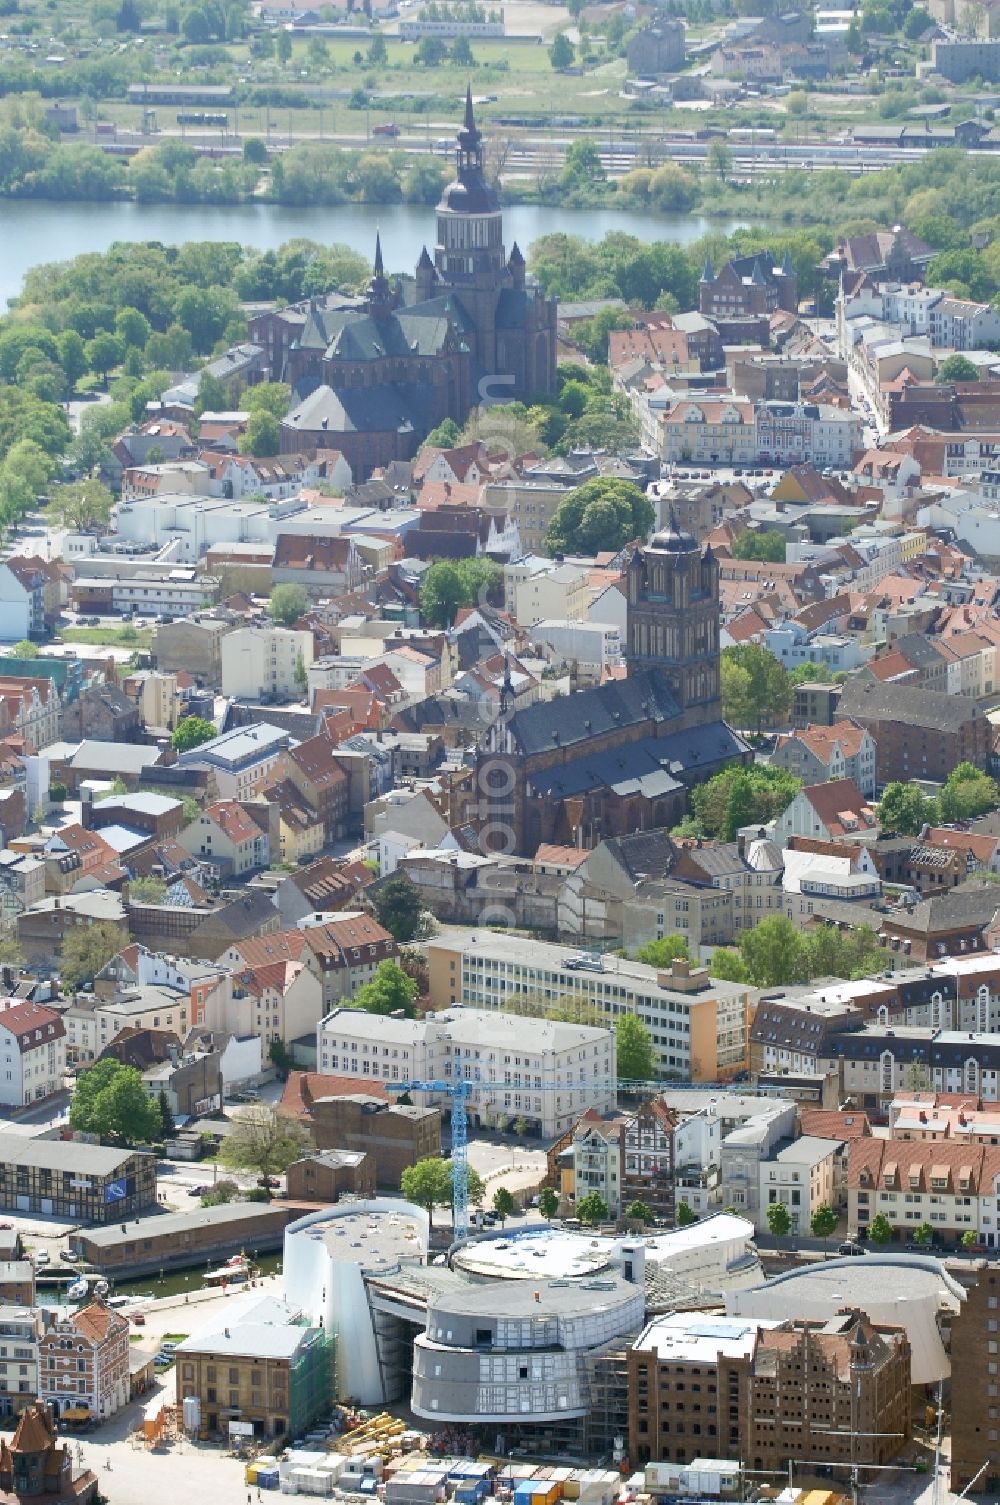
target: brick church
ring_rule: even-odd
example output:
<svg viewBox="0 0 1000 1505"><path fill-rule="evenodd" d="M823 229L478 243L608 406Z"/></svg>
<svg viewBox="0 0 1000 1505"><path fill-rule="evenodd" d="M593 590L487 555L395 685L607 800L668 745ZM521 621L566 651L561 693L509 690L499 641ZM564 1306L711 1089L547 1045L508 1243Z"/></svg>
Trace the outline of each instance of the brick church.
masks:
<svg viewBox="0 0 1000 1505"><path fill-rule="evenodd" d="M480 401L510 401L553 391L556 380L556 304L527 277L524 258L516 243L505 253L500 197L485 178L483 139L475 121L470 89L457 141L456 174L436 208L437 232L433 258L424 246L411 284L395 286L386 275L378 239L372 278L364 300L312 299L292 342L281 353L281 377L293 386L293 405L281 428L283 452L319 447L340 449L358 481L390 460L411 458L428 432L447 417L461 424Z"/></svg>
<svg viewBox="0 0 1000 1505"><path fill-rule="evenodd" d="M625 572L627 604L627 678L515 711L509 689L504 692L501 713L477 755L474 784L485 824L481 839L487 848L532 856L542 842L593 847L606 837L676 824L687 810L689 788L734 760L751 761L749 748L721 718L719 626L719 565L710 547L704 549L672 519L669 527L633 552Z"/></svg>

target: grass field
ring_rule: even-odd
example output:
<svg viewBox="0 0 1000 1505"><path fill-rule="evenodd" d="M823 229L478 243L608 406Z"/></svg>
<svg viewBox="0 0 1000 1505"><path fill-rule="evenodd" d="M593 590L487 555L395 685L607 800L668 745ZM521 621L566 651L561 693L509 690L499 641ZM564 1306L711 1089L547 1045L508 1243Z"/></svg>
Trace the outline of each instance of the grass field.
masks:
<svg viewBox="0 0 1000 1505"><path fill-rule="evenodd" d="M79 643L83 645L102 647L110 647L139 650L147 650L152 646L153 634L150 630L135 628L126 624L121 627L111 628L65 628L60 635L65 643Z"/></svg>

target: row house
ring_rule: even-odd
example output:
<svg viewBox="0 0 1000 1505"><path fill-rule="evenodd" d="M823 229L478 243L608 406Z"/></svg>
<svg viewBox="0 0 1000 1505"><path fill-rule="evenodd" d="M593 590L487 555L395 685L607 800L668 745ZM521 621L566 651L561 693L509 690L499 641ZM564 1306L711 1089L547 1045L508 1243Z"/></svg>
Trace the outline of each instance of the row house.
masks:
<svg viewBox="0 0 1000 1505"><path fill-rule="evenodd" d="M20 1108L51 1096L64 1089L66 1062L66 1028L56 1011L38 1004L0 999L0 1103L6 1108Z"/></svg>
<svg viewBox="0 0 1000 1505"><path fill-rule="evenodd" d="M0 730L3 734L18 733L23 738L28 750L40 751L58 740L60 736L61 702L59 692L54 682L46 678L33 679L10 676L0 676Z"/></svg>
<svg viewBox="0 0 1000 1505"><path fill-rule="evenodd" d="M932 345L957 351L980 350L1000 344L1000 314L989 304L942 295L930 308L929 327Z"/></svg>
<svg viewBox="0 0 1000 1505"><path fill-rule="evenodd" d="M1000 1149L994 1146L936 1141L927 1142L870 1138L851 1143L848 1164L848 1225L851 1233L864 1235L877 1215L887 1218L897 1239L906 1240L922 1225L930 1226L939 1240L956 1241L969 1233L989 1247L995 1247L1000 1235Z"/></svg>
<svg viewBox="0 0 1000 1505"><path fill-rule="evenodd" d="M25 1305L3 1304L0 1308L0 1417L14 1417L39 1394L39 1346L44 1327L43 1315L40 1309Z"/></svg>
<svg viewBox="0 0 1000 1505"><path fill-rule="evenodd" d="M129 1322L120 1314L98 1300L70 1315L57 1319L46 1332L39 1343L39 1397L51 1406L55 1420L65 1409L86 1406L95 1421L105 1421L122 1409L130 1399Z"/></svg>
<svg viewBox="0 0 1000 1505"><path fill-rule="evenodd" d="M251 815L244 804L230 799L218 801L208 806L178 837L181 847L216 870L223 880L242 878L267 866L271 860L270 845L267 827L267 807L263 805L260 823Z"/></svg>
<svg viewBox="0 0 1000 1505"><path fill-rule="evenodd" d="M220 958L222 964L239 972L282 961L300 961L321 982L324 1011L333 1008L342 1000L352 998L361 986L373 980L378 965L397 956L398 948L390 933L369 916L358 911L345 911L330 919L321 914L308 917L293 928L235 942Z"/></svg>

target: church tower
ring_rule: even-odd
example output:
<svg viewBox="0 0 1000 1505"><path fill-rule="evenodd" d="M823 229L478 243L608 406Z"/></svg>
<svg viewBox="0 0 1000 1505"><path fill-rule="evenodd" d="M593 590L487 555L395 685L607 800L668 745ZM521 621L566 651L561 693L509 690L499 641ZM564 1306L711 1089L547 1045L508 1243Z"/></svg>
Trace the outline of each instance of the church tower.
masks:
<svg viewBox="0 0 1000 1505"><path fill-rule="evenodd" d="M683 726L720 719L719 566L710 546L702 552L693 536L680 530L672 512L668 527L632 555L627 572L627 638L626 659L629 675L644 671L660 675L667 682L683 714Z"/></svg>
<svg viewBox="0 0 1000 1505"><path fill-rule="evenodd" d="M437 209L437 236L433 260L439 284L456 293L476 330L476 361L483 372L497 371L496 320L498 296L507 279L500 200L497 191L485 178L483 138L475 120L470 85L467 91L464 120L457 134L456 179L447 186Z"/></svg>

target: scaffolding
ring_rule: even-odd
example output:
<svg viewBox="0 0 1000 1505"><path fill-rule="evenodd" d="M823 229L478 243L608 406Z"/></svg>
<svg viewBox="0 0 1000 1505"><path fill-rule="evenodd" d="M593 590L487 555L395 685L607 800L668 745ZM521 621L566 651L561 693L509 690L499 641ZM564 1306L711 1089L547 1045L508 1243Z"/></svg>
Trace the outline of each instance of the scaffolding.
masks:
<svg viewBox="0 0 1000 1505"><path fill-rule="evenodd" d="M303 1343L290 1367L288 1389L288 1431L291 1436L301 1436L317 1418L329 1410L334 1398L335 1372L335 1346L333 1338L323 1329L316 1329Z"/></svg>

